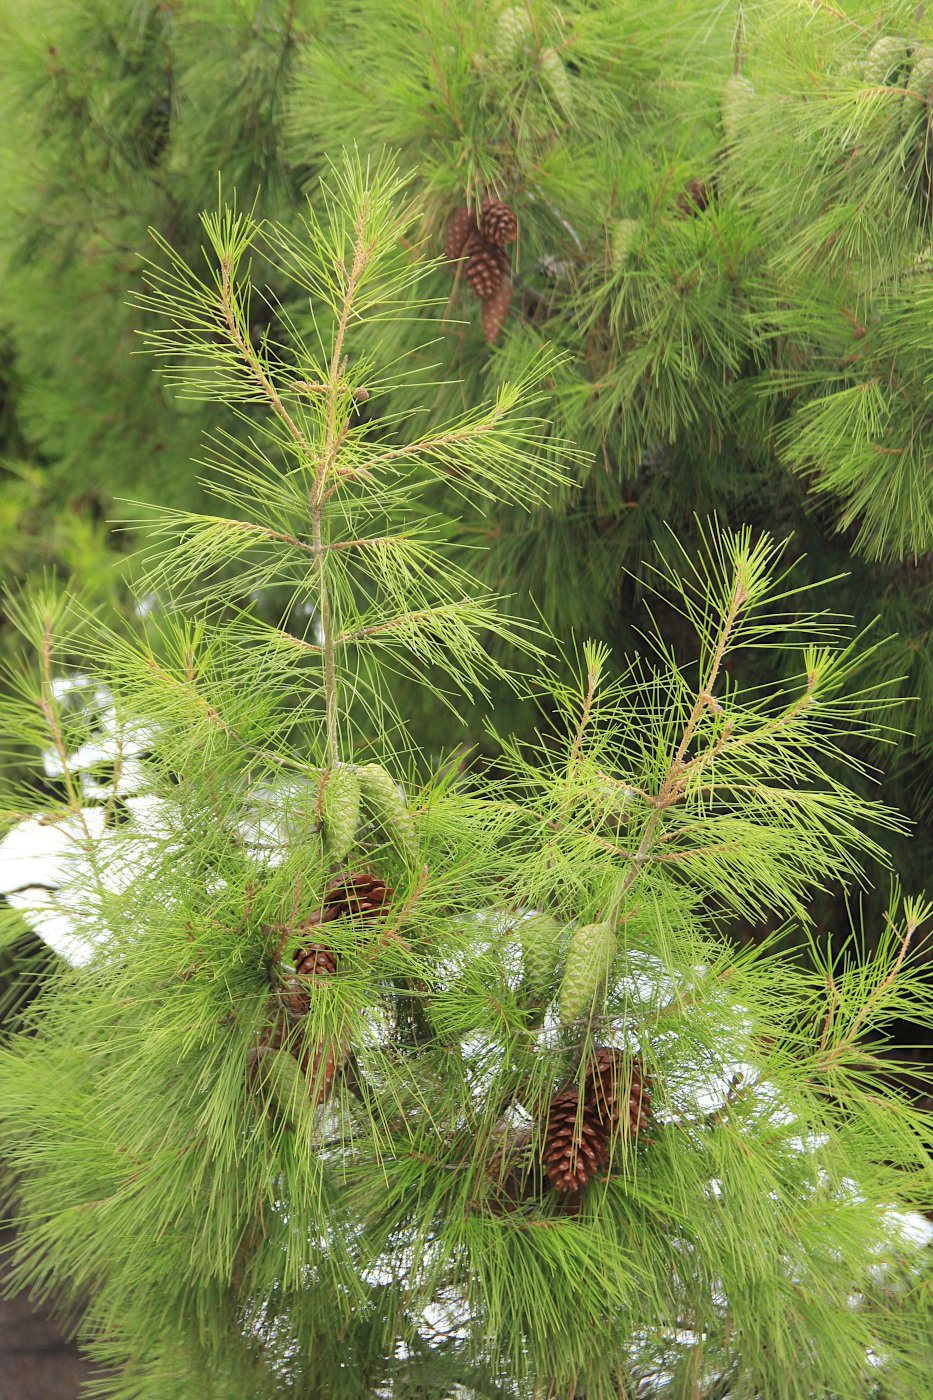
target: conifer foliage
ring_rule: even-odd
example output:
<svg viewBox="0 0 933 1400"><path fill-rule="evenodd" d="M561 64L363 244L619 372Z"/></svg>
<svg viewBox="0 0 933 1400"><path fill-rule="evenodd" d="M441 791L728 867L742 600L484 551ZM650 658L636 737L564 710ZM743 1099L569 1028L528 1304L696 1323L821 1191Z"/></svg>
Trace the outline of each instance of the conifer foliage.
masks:
<svg viewBox="0 0 933 1400"><path fill-rule="evenodd" d="M929 555L933 542L930 416L931 185L930 12L907 0L876 6L858 3L623 3L595 0L571 10L544 0L498 3L390 0L381 6L347 5L304 47L295 66L287 123L295 151L352 137L365 149L391 145L418 183L426 228L439 248L459 209L495 196L516 212L519 233L509 248L512 301L489 350L465 278L451 293L438 331L451 384L437 411L479 398L519 371L543 340L565 348L567 361L548 381L547 416L582 449L572 488L551 492L530 521L480 503L463 517L476 565L559 631L582 625L624 654L634 647L639 587L668 521L685 541L695 512L795 536L791 548L840 575L834 604L891 639L872 659L874 678L901 678L903 738L896 749L862 753L894 771L889 797L925 820L933 808ZM926 832L912 873L919 887L928 872Z"/></svg>
<svg viewBox="0 0 933 1400"><path fill-rule="evenodd" d="M930 1199L929 1125L900 1087L878 1076L872 1048L893 1016L932 1017L914 951L928 908L893 892L876 958L820 947L815 976L782 958L738 953L717 935L722 916L771 912L799 920L814 883L853 877L893 814L860 798L839 779L842 737L876 732L885 697L856 683L857 657L833 623L803 606L774 541L704 526L701 550L656 568L696 636L699 665L682 666L659 639L615 681L603 646L586 643L552 673L544 637L503 618L494 598L450 561L437 521L419 505L436 481L527 509L560 479L569 450L540 455L533 386L556 371L546 359L483 406L437 426L387 437L358 408L394 391L431 395L422 364L372 349L421 281L441 270L411 248L419 210L390 165L349 158L326 179L319 207L298 233L221 208L204 218L209 272L194 271L169 249L147 309L167 322L153 340L188 391L243 411L243 431L214 439L218 488L232 515L161 514L162 552L139 583L165 603L141 640L100 632L85 661L127 737L148 727L137 796L123 800L120 773L89 786L71 766L85 723L57 681L83 619L52 589L7 605L37 657L12 717L22 740L54 747L65 793L44 815L72 835L82 875L64 901L90 942L84 964L58 972L0 1055L0 1133L21 1233L17 1278L86 1305L81 1334L92 1356L112 1369L99 1393L123 1400L292 1397L755 1396L786 1400L920 1395L929 1375L928 1280L894 1209ZM467 708L491 678L530 688L554 720L531 744L501 738L502 769L463 783L442 756L423 753L396 706L397 677L414 672L439 704ZM270 253L312 300L317 334L251 341L250 257ZM787 666L782 686L744 690L731 678L734 655L778 638ZM275 623L237 605L242 590L276 583L289 599ZM481 641L492 632L527 654L532 680L506 674ZM36 791L11 792L9 810L35 814Z"/></svg>

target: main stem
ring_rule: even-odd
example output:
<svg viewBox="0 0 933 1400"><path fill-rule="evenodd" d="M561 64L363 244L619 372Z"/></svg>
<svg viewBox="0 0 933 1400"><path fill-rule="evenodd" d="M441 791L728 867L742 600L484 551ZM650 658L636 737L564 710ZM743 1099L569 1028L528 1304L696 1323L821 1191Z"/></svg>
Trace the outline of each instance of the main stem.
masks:
<svg viewBox="0 0 933 1400"><path fill-rule="evenodd" d="M311 511L311 532L317 577L318 598L324 667L324 695L327 751L330 764L335 765L339 758L338 731L338 700L336 674L335 645L326 572L326 555L322 535L322 504L312 498Z"/></svg>
<svg viewBox="0 0 933 1400"><path fill-rule="evenodd" d="M344 342L356 289L370 253L363 238L367 206L364 198L357 217L353 262L347 277L327 382L328 410L326 440L315 471L309 506L312 547L315 565L324 670L325 731L328 760L333 765L339 761L338 724L339 709L336 673L336 646L327 581L326 560L327 549L323 537L323 509L327 494L326 483L333 470L346 427L338 428L337 409L343 372L342 359ZM305 457L311 459L314 455L308 440L286 407L245 332L233 285L232 259L227 255L221 258L221 309L226 329L275 412Z"/></svg>
<svg viewBox="0 0 933 1400"><path fill-rule="evenodd" d="M355 291L368 256L364 241L364 228L367 209L365 198L361 203L356 222L353 263L348 274L327 382L328 410L325 448L315 473L310 502L312 545L315 554L324 667L324 692L327 750L330 763L335 765L339 758L338 731L338 697L336 675L336 640L332 623L326 572L326 552L323 540L322 521L327 479L333 470L346 427L338 429L337 408L343 369L342 365L343 347Z"/></svg>

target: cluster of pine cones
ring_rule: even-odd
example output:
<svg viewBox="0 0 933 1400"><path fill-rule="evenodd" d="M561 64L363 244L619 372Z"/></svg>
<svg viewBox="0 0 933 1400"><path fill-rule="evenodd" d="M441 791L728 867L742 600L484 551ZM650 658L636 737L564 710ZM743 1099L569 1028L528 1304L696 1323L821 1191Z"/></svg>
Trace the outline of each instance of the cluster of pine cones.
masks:
<svg viewBox="0 0 933 1400"><path fill-rule="evenodd" d="M637 1058L610 1047L596 1048L579 1082L554 1095L540 1123L541 1137L538 1151L532 1151L533 1130L528 1130L520 1141L505 1149L512 1158L504 1171L502 1158L498 1162L499 1171L493 1196L493 1210L510 1212L524 1203L539 1200L548 1185L555 1192L563 1210L572 1213L580 1207L585 1186L610 1164L613 1142L619 1138L632 1142L647 1130L650 1118L650 1081Z"/></svg>
<svg viewBox="0 0 933 1400"><path fill-rule="evenodd" d="M276 1017L263 1038L261 1048L270 1051L287 1050L297 1061L307 1080L312 1104L322 1103L328 1098L338 1073L351 1049L345 1037L333 1037L309 1046L302 1032L302 1024L310 1009L311 999L297 978L333 976L338 970L338 956L327 943L308 941L293 951L294 977L288 977L279 996ZM343 872L328 881L320 907L294 929L296 937L333 920L351 917L374 919L382 917L394 893L380 877L367 872Z"/></svg>
<svg viewBox="0 0 933 1400"><path fill-rule="evenodd" d="M516 238L518 229L517 218L512 208L502 200L485 198L478 217L465 205L455 212L448 227L444 254L450 263L465 259L465 279L470 289L481 301L483 308L483 327L486 340L490 345L495 343L511 303L513 292L505 246Z"/></svg>
<svg viewBox="0 0 933 1400"><path fill-rule="evenodd" d="M647 1126L649 1108L650 1084L638 1061L612 1048L597 1049L587 1067L581 1087L575 1083L555 1096L549 1105L541 1161L551 1185L563 1195L575 1195L608 1163L613 1139L618 1135L633 1138Z"/></svg>

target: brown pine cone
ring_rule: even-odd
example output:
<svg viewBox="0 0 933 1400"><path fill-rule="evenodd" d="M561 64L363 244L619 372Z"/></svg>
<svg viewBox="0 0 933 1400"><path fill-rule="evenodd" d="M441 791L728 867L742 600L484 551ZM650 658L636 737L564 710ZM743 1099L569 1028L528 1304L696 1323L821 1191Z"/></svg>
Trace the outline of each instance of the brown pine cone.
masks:
<svg viewBox="0 0 933 1400"><path fill-rule="evenodd" d="M547 1175L555 1189L563 1193L578 1192L607 1161L612 1125L610 1118L599 1113L591 1096L584 1091L582 1107L578 1086L573 1085L554 1098L549 1107L542 1161Z"/></svg>
<svg viewBox="0 0 933 1400"><path fill-rule="evenodd" d="M485 338L489 345L495 344L511 304L513 293L513 285L508 276L503 276L498 289L483 304L482 322Z"/></svg>
<svg viewBox="0 0 933 1400"><path fill-rule="evenodd" d="M477 225L474 215L466 206L462 206L454 214L449 222L445 243L445 257L448 262L455 262L461 257L467 240L471 234L477 232Z"/></svg>
<svg viewBox="0 0 933 1400"><path fill-rule="evenodd" d="M603 1047L596 1050L585 1074L585 1091L596 1112L610 1122L614 1131L621 1127L626 1136L635 1136L647 1127L650 1105L650 1080L644 1073L639 1060L610 1047ZM627 1105L625 1101L625 1087L629 1078ZM627 1108L627 1116L623 1122L623 1108Z"/></svg>
<svg viewBox="0 0 933 1400"><path fill-rule="evenodd" d="M612 1138L621 1131L624 1136L635 1136L648 1125L650 1082L637 1060L612 1047L601 1047L596 1050L585 1071L582 1084L582 1105L580 1087L574 1084L556 1096L550 1104L541 1161L554 1189L564 1193L577 1193L608 1162ZM629 1082L626 1103L625 1090L627 1078Z"/></svg>
<svg viewBox="0 0 933 1400"><path fill-rule="evenodd" d="M629 1090L628 1115L628 1128L630 1135L634 1136L645 1130L648 1125L650 1109L650 1079L644 1073L638 1060L632 1061L631 1072L631 1082Z"/></svg>
<svg viewBox="0 0 933 1400"><path fill-rule="evenodd" d="M260 1041L261 1048L265 1049L278 1050L287 1045L293 1033L295 1021L289 1015L283 1006L277 1010L274 1022L265 1028Z"/></svg>
<svg viewBox="0 0 933 1400"><path fill-rule="evenodd" d="M331 975L337 971L337 955L325 944L309 944L295 950L294 956L295 972L300 975L311 976Z"/></svg>
<svg viewBox="0 0 933 1400"><path fill-rule="evenodd" d="M368 872L359 872L352 874L343 871L331 879L325 887L320 909L312 912L299 927L301 931L344 917L359 916L373 919L383 914L393 895L394 891L379 877Z"/></svg>
<svg viewBox="0 0 933 1400"><path fill-rule="evenodd" d="M517 218L512 208L502 200L486 198L483 203L479 224L482 235L490 243L501 248L516 238L518 229Z"/></svg>
<svg viewBox="0 0 933 1400"><path fill-rule="evenodd" d="M686 217L695 217L707 209L712 201L714 191L712 184L695 177L687 185L679 197L677 206L680 213Z"/></svg>
<svg viewBox="0 0 933 1400"><path fill-rule="evenodd" d="M299 1063L308 1083L310 1101L313 1105L325 1102L332 1090L337 1073L341 1069L350 1049L349 1039L344 1035L328 1040L323 1040L313 1047L306 1047L299 1059Z"/></svg>
<svg viewBox="0 0 933 1400"><path fill-rule="evenodd" d="M587 1068L584 1078L585 1091L587 1098L600 1118L608 1122L614 1132L619 1127L625 1056L612 1048L605 1047L597 1049Z"/></svg>
<svg viewBox="0 0 933 1400"><path fill-rule="evenodd" d="M293 955L296 974L300 976L323 976L332 975L337 971L338 957L326 944L309 944L296 949ZM288 977L279 996L285 1016L292 1021L303 1018L310 1008L310 995L294 977ZM283 1043L281 1034L274 1049Z"/></svg>
<svg viewBox="0 0 933 1400"><path fill-rule="evenodd" d="M465 271L465 277L470 290L483 301L490 299L499 288L505 271L506 261L500 249L489 243L478 234L469 236L464 248L464 253L468 258Z"/></svg>

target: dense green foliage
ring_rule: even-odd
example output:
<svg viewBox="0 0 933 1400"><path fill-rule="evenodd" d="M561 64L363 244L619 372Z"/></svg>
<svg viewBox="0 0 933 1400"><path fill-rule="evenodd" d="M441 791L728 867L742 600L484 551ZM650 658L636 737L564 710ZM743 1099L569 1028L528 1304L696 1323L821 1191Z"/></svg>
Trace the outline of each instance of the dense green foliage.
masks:
<svg viewBox="0 0 933 1400"><path fill-rule="evenodd" d="M406 442L357 418L358 403L433 392L420 355L400 365L368 347L436 269L409 246L418 215L389 164L370 171L354 156L325 182L323 208L299 234L225 210L205 217L209 269L192 271L171 249L146 308L169 323L151 336L189 391L248 411L249 436L216 442L227 516L162 512L163 546L139 586L174 599L137 637L102 631L53 588L11 602L11 615L37 660L24 666L7 728L58 756L64 795L41 811L75 845L74 877L58 898L83 946L82 965L55 974L0 1055L0 1131L22 1232L15 1279L80 1302L88 1351L113 1371L99 1393L123 1400L302 1397L692 1396L908 1400L930 1374L928 1273L895 1208L928 1201L933 1182L929 1119L875 1072L877 1046L895 1017L930 1025L933 1004L912 944L931 909L893 893L875 958L815 946L812 974L777 956L739 954L718 932L730 914L804 922L813 885L857 875L873 835L901 820L833 777L852 735L879 734L886 696L856 681L858 653L793 588L781 543L707 526L697 555L658 565L657 587L677 599L700 661L682 666L659 635L618 681L607 676L607 649L587 643L564 682L520 626L497 616L494 597L455 570L417 504L451 470L490 498L532 508L558 476L540 457L527 384L502 385L495 401ZM479 642L490 630L533 657L532 695L549 696L554 725L532 745L500 735L502 776L396 781L432 766L396 702L399 672L442 673L466 701L491 675L518 685ZM313 294L319 335L257 348L249 340L250 256L261 249ZM55 680L90 628L83 671L113 699L113 762L87 782L87 714ZM602 1148L569 1194L547 1164L557 1106L567 1093ZM626 1103L637 1071L651 1108L600 1134L583 1090L597 1051L614 1058ZM271 625L236 605L228 565L250 582L314 603L299 634L291 601ZM731 678L731 658L777 639L788 668L784 686L746 688ZM147 753L131 778L124 758L145 728ZM348 880L376 894L372 905L347 901ZM11 802L35 811L35 786L27 781Z"/></svg>
<svg viewBox="0 0 933 1400"><path fill-rule="evenodd" d="M890 640L874 654L872 679L899 679L901 741L878 752L890 799L922 821L930 807L929 478L925 385L929 382L930 98L924 86L931 23L904 2L884 10L774 2L736 8L590 3L573 12L542 4L286 4L47 3L3 10L4 202L0 240L10 381L19 442L4 460L4 520L19 540L11 570L50 560L113 601L100 550L115 539L103 519L122 512L112 495L195 503L193 461L209 420L130 351L133 331L148 324L132 292L144 288L149 225L195 261L200 238L196 217L221 173L242 204L291 225L324 155L354 140L374 153L387 143L415 175L424 231L438 251L454 210L493 191L517 210L520 236L509 252L517 293L496 346L484 342L477 302L446 269L435 273L432 358L446 378L429 411L438 422L525 368L543 341L567 352L550 382L543 456L553 431L581 446L580 466L532 517L438 490L430 505L457 518L466 560L528 615L606 639L620 664L634 646L643 569L668 523L686 544L695 512L785 535L814 578L839 573L832 605ZM272 265L258 277L307 331L308 305ZM424 326L405 317L377 331L404 355L424 339ZM913 885L925 879L926 828L895 856ZM252 337L279 333L275 304L255 302ZM400 424L415 402L400 389L390 405ZM438 743L454 733L438 718Z"/></svg>
<svg viewBox="0 0 933 1400"><path fill-rule="evenodd" d="M344 1365L403 1395L589 1387L595 1396L671 1371L671 1394L909 1396L923 1391L922 1279L869 1273L865 1251L893 1235L877 1203L930 1200L923 1125L898 1099L930 1092L895 1063L929 1038L920 907L889 897L890 864L911 894L928 894L933 803L933 486L929 392L933 370L933 22L912 4L588 0L571 10L548 3L88 0L0 1L0 523L4 582L55 569L85 601L66 605L49 581L5 605L7 821L42 811L64 844L76 835L88 871L133 867L127 889L93 879L68 918L109 929L111 952L52 986L40 1036L11 1052L5 1150L21 1163L38 1277L72 1282L102 1356L134 1360L121 1395L217 1393L342 1394L326 1305L340 1313ZM378 761L408 783L419 854L364 827L359 858L378 862L403 913L426 865L417 939L370 954L358 920L342 928L340 992L316 1005L309 1039L351 1037L367 1072L327 1110L255 1117L265 1079L243 1068L283 980L264 931L320 901L335 852L334 759L359 771ZM628 1146L581 1222L538 1195L520 1230L501 1207L520 1096L528 1088L531 1118L605 1028L631 1037L673 1105L649 1154ZM613 870L635 857L645 901L626 929L600 1028L528 1030L528 950L511 925L517 908L546 908L562 930L614 922ZM321 173L347 147L378 169L388 146L408 184L404 229L391 199L376 237L387 277L349 322ZM517 214L518 236L504 251L515 295L491 345L463 263L439 258L456 211L496 195ZM737 768L719 758L724 723L701 682L742 570L778 581L791 564L794 592L722 653L717 694L739 731ZM754 1082L721 1119L683 1108L700 1063L754 1063ZM117 768L102 775L75 758L98 741L99 707L60 688L79 671L118 696ZM672 1039L660 1041L633 1012L632 949L670 982ZM350 473L318 521L342 545L326 552L328 619L307 514L322 453ZM653 817L686 732L713 776ZM776 1344L773 1318L790 1303L775 1200L811 1288ZM762 942L775 929L793 959L734 964L718 938ZM419 1308L449 1291L472 1320L444 1337ZM45 666L22 708L21 628ZM147 1284L129 1234L137 1213L155 1241ZM598 672L602 723L573 735ZM263 1357L228 1315L265 1320ZM844 972L833 953L852 914L857 936ZM518 1313L548 1273L549 1311ZM152 741L143 796L125 776ZM481 951L471 910L498 910ZM316 673L332 633L343 674ZM301 1153L336 1136L332 1168ZM163 1354L146 1349L167 1316L175 1323ZM641 863L646 830L672 857ZM729 1169L734 1213L709 1189ZM320 1372L294 1368L292 1346L320 1359ZM872 1336L893 1363L866 1371ZM19 937L21 916L2 910L4 941ZM715 995L690 1003L699 965ZM838 617L854 618L852 653L842 648ZM437 990L454 968L461 1005ZM587 1292L552 1284L593 1271ZM828 693L797 711L815 676ZM231 1183L211 1207L211 1173ZM346 333L352 364L329 358ZM256 1219L269 1245L249 1256ZM391 474L358 475L374 456ZM241 1154L231 1123L251 1124Z"/></svg>

